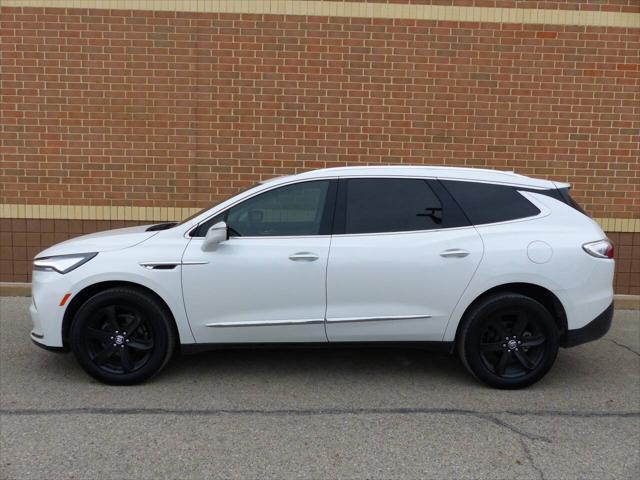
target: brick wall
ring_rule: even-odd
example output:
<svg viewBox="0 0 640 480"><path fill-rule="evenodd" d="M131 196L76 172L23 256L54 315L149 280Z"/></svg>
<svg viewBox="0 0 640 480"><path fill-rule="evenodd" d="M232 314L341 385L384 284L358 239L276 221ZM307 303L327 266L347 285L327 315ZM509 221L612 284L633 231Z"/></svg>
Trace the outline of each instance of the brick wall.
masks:
<svg viewBox="0 0 640 480"><path fill-rule="evenodd" d="M497 168L572 183L576 199L596 218L640 218L640 28L562 24L480 22L332 16L19 7L1 7L0 110L0 204L160 207L204 207L260 179L321 167L361 164L440 164ZM461 0L437 1L398 0L387 3L513 8L574 9L601 12L639 12L640 4L633 0L548 2ZM36 242L19 219L8 220L3 231L1 279L28 280L27 264ZM633 234L630 241L621 290L627 292L637 287ZM40 230L39 247L47 246L50 231ZM111 226L88 222L75 230ZM11 234L11 248L7 250L6 233ZM19 245L22 239L33 238L32 244Z"/></svg>
<svg viewBox="0 0 640 480"><path fill-rule="evenodd" d="M573 183L577 198L594 216L633 218L640 212L639 178L640 100L640 29L353 18L37 8L5 8L2 12L2 112L3 158L0 173L0 202L113 205L200 206L219 199L260 178L314 168L347 164L418 163L495 167Z"/></svg>

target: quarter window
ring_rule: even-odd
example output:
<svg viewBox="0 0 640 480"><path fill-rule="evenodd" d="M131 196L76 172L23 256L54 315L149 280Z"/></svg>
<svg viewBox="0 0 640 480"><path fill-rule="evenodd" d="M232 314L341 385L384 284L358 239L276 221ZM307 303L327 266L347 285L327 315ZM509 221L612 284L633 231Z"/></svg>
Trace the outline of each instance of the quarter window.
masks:
<svg viewBox="0 0 640 480"><path fill-rule="evenodd" d="M511 186L460 181L443 180L442 183L460 205L464 212L472 223L476 225L500 222L524 218L538 215L541 211L521 194L517 191L516 187Z"/></svg>
<svg viewBox="0 0 640 480"><path fill-rule="evenodd" d="M442 202L434 192L427 181L422 179L365 178L346 180L344 234L416 231L443 228L448 226Z"/></svg>

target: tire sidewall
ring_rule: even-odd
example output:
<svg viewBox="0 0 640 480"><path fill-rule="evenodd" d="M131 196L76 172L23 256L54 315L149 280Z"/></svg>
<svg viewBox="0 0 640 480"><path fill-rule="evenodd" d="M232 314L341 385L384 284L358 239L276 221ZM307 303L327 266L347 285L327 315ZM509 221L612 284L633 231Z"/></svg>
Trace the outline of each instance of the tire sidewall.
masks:
<svg viewBox="0 0 640 480"><path fill-rule="evenodd" d="M125 385L143 382L159 371L165 364L171 347L172 337L166 312L147 296L136 291L125 289L111 289L99 293L87 300L78 310L71 325L70 336L71 349L82 367L88 374L100 381L111 384L120 384ZM154 343L153 350L145 365L138 370L127 374L118 374L105 371L96 366L90 357L86 344L86 328L96 312L103 308L112 305L119 305L128 307L140 311L152 332Z"/></svg>
<svg viewBox="0 0 640 480"><path fill-rule="evenodd" d="M464 356L466 366L477 378L493 387L507 389L516 389L528 386L538 381L548 372L555 362L558 350L558 329L551 314L544 306L535 300L520 294L504 294L487 300L472 312L464 329L461 352ZM480 353L480 340L487 320L500 311L517 309L525 310L531 321L535 321L537 325L545 335L545 348L542 359L535 369L524 376L516 378L506 378L495 374L485 366Z"/></svg>

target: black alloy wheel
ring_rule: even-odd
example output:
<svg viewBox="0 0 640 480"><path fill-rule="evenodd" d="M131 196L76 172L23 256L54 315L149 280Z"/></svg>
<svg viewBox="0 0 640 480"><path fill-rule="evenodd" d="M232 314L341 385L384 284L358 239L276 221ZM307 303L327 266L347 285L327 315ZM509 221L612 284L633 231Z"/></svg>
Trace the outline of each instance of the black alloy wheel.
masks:
<svg viewBox="0 0 640 480"><path fill-rule="evenodd" d="M459 340L459 351L461 359L469 371L485 383L498 388L522 388L536 382L546 374L554 363L558 349L558 329L549 311L537 301L524 295L509 293L504 293L487 298L478 305L465 317Z"/></svg>
<svg viewBox="0 0 640 480"><path fill-rule="evenodd" d="M103 382L113 384L133 384L143 382L157 373L165 366L173 352L176 337L170 313L154 298L146 292L133 288L121 287L102 291L87 300L79 309L75 316L71 327L70 338L71 348L83 369L93 377Z"/></svg>
<svg viewBox="0 0 640 480"><path fill-rule="evenodd" d="M524 376L535 369L543 360L546 338L544 333L535 321L530 321L527 312L522 310L503 310L488 319L485 324L484 331L481 336L480 355L485 367L500 377L511 378L516 378Z"/></svg>
<svg viewBox="0 0 640 480"><path fill-rule="evenodd" d="M140 370L150 358L154 345L153 332L147 320L139 310L121 305L109 305L98 310L89 321L86 329L85 346L93 363L107 372L117 374L125 374Z"/></svg>

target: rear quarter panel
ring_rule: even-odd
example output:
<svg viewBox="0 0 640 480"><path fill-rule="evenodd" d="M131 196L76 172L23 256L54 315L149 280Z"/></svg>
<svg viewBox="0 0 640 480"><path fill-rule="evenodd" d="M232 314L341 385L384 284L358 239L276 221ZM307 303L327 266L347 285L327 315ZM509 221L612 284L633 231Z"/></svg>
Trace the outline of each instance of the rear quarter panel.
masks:
<svg viewBox="0 0 640 480"><path fill-rule="evenodd" d="M521 192L541 210L541 214L531 218L476 227L484 243L484 256L474 278L453 311L443 341L453 341L459 324L467 308L481 295L492 288L511 283L528 283L544 287L556 295L565 309L569 329L576 329L585 325L608 307L613 298L613 282L614 260L598 259L587 254L581 247L585 243L598 240L607 237L596 222L563 203L543 195L527 192ZM543 246L542 250L550 252L549 259L535 257L532 242ZM547 251L544 243L550 247Z"/></svg>

